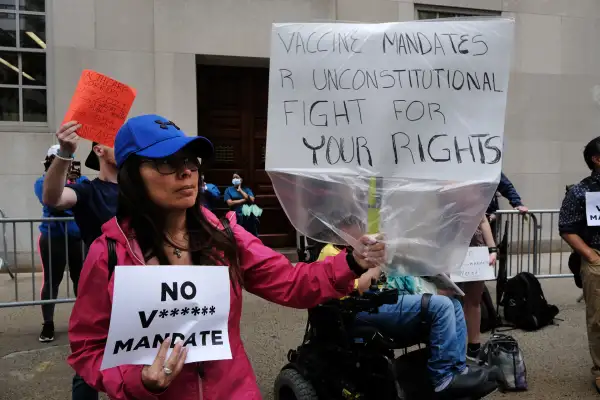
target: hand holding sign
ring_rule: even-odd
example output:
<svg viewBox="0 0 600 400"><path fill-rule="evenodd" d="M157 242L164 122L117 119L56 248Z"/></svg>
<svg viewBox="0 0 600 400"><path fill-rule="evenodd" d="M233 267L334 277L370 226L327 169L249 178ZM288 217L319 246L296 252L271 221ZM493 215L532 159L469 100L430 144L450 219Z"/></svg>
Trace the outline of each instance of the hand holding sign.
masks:
<svg viewBox="0 0 600 400"><path fill-rule="evenodd" d="M183 368L187 355L187 349L182 348L182 340L176 343L173 351L167 361L166 358L171 341L168 339L161 344L159 351L153 364L149 366L145 366L142 370L142 382L147 389L153 392L160 392L166 389L170 384L176 378Z"/></svg>
<svg viewBox="0 0 600 400"><path fill-rule="evenodd" d="M379 241L383 239L383 235L379 235L374 238L370 236L365 236L361 237L360 242L362 249L358 248L354 248L353 255L357 263L364 269L370 269L378 267L385 264L385 244Z"/></svg>
<svg viewBox="0 0 600 400"><path fill-rule="evenodd" d="M136 90L111 78L90 70L84 70L64 119L63 124L68 121L76 120L82 124L82 128L78 132L80 137L112 147L118 130L125 121L136 96Z"/></svg>
<svg viewBox="0 0 600 400"><path fill-rule="evenodd" d="M56 135L61 149L64 152L68 154L74 154L77 148L77 144L79 137L77 134L77 130L81 128L81 124L79 124L75 121L71 121L62 125L59 129Z"/></svg>

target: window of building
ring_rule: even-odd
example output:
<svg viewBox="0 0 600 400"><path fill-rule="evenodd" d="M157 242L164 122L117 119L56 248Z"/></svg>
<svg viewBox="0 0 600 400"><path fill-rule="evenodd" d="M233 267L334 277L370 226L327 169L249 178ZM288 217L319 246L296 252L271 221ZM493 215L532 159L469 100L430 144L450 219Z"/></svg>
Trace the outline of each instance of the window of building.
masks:
<svg viewBox="0 0 600 400"><path fill-rule="evenodd" d="M46 31L46 0L0 0L0 122L47 123Z"/></svg>
<svg viewBox="0 0 600 400"><path fill-rule="evenodd" d="M467 9L448 7L423 5L415 4L416 19L420 20L424 20L446 18L457 18L477 16L497 16L501 14L500 12L491 11L487 10Z"/></svg>

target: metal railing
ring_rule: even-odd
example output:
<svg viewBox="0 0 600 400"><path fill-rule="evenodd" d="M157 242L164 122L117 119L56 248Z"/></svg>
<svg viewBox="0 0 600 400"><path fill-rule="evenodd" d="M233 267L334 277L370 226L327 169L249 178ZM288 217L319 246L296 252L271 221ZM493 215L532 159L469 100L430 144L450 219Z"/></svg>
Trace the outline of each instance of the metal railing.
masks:
<svg viewBox="0 0 600 400"><path fill-rule="evenodd" d="M496 215L496 219L493 224L496 241L503 257L505 257L509 277L524 271L533 273L538 279L557 278L568 278L573 276L568 267L568 260L571 250L558 233L558 216L559 210L532 210L525 214L511 210L500 210Z"/></svg>
<svg viewBox="0 0 600 400"><path fill-rule="evenodd" d="M522 271L529 271L541 279L550 278L565 278L574 276L568 270L567 262L570 250L557 233L558 210L533 210L526 214L521 214L517 211L501 210L496 214L495 227L495 236L500 252L500 262L506 263L508 277L513 276ZM0 272L7 271L11 280L3 279L4 274L0 274L0 308L64 303L73 302L69 273L70 268L68 256L61 286L66 288L66 295L57 299L41 300L39 291L35 287L43 285L43 275L37 268L41 263L40 255L36 248L36 237L39 236L37 225L42 222L70 222L74 218L39 218L35 219L19 218L8 218L0 211L0 223L3 248L0 257L5 266ZM65 254L69 254L69 241L65 239ZM52 271L52 257L49 257L48 273ZM9 286L13 286L12 295L8 292ZM52 241L47 251L52 252ZM50 286L52 286L52 274L50 274ZM65 236L69 234L66 225ZM85 250L82 244L82 251L85 256Z"/></svg>
<svg viewBox="0 0 600 400"><path fill-rule="evenodd" d="M34 218L7 218L3 216L0 221L3 237L3 248L0 258L10 266L7 270L12 281L13 291L12 297L6 291L9 285L5 285L4 281L0 281L0 308L67 303L74 302L71 289L69 257L68 222L74 221L72 217ZM41 288L43 284L43 272L38 269L38 265L47 270L48 285L53 288L53 268L62 266L53 266L53 257L48 257L48 265L42 265L41 256L36 249L36 239L40 234L37 226L43 222L64 223L64 238L55 235L62 240L54 240L52 233L52 224L48 224L48 236L52 238L48 243L48 254L52 254L53 243L64 242L65 248L65 264L59 291L59 297L55 299L41 300ZM66 287L66 297L60 297L60 291L61 287ZM7 234L12 234L12 247L8 245ZM18 246L18 241L20 244L25 236L27 244L23 246ZM82 242L82 261L85 256L85 248ZM23 291L23 285L30 286L30 294L28 288ZM24 300L24 298L31 296L31 300ZM25 297L21 292L26 292ZM40 289L36 291L36 285Z"/></svg>

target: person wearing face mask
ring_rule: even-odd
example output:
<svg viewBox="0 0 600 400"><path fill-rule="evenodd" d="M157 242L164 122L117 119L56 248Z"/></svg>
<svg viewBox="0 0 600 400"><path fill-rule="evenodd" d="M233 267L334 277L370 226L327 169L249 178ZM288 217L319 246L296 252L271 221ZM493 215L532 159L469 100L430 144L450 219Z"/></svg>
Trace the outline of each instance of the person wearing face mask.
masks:
<svg viewBox="0 0 600 400"><path fill-rule="evenodd" d="M234 173L232 177L232 186L227 188L224 194L224 200L231 211L235 211L238 223L254 236L258 237L258 216L250 212L249 215L245 215L244 210L244 206L253 206L255 201L255 196L251 189L242 185L243 181L239 173Z"/></svg>

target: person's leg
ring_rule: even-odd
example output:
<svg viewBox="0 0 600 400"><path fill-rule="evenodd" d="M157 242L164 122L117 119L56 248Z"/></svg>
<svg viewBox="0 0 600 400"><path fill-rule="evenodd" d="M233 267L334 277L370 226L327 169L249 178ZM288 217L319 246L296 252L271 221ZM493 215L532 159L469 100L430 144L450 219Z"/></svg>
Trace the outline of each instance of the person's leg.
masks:
<svg viewBox="0 0 600 400"><path fill-rule="evenodd" d="M83 264L83 250L82 243L81 239L74 237L69 237L69 247L68 251L69 269L70 277L73 284L73 288L75 296L77 296L77 292L79 279L81 271Z"/></svg>
<svg viewBox="0 0 600 400"><path fill-rule="evenodd" d="M98 400L98 393L92 388L77 374L73 377L72 388L72 400Z"/></svg>
<svg viewBox="0 0 600 400"><path fill-rule="evenodd" d="M43 273L44 279L41 294L41 300L47 300L54 299L58 296L58 291L64 272L66 262L65 257L64 238L58 237L49 237L46 235L41 235L39 242L39 248L42 259ZM42 304L43 327L39 339L42 342L49 342L54 340L54 325L53 321L55 304Z"/></svg>
<svg viewBox="0 0 600 400"><path fill-rule="evenodd" d="M455 298L450 298L454 307L456 340L456 363L455 367L457 371L461 373L465 370L466 364L467 338L467 329L463 307L459 300Z"/></svg>
<svg viewBox="0 0 600 400"><path fill-rule="evenodd" d="M478 282L468 282L464 284L464 315L466 320L468 340L467 353L467 358L472 359L476 359L479 353L481 347L480 342L481 307L480 309L481 300L484 289L484 284L483 280Z"/></svg>
<svg viewBox="0 0 600 400"><path fill-rule="evenodd" d="M455 310L452 301L446 296L433 295L430 299L427 316L430 335L429 335L431 355L427 365L434 388L441 390L449 384L455 373L456 359L457 355ZM421 312L422 295L405 295L400 297L397 303L392 305L384 305L379 308L379 313L375 314L361 313L357 315L356 324L369 324L375 326L387 335L404 338L420 333L422 321Z"/></svg>
<svg viewBox="0 0 600 400"><path fill-rule="evenodd" d="M586 307L586 320L589 349L593 364L592 373L596 378L596 387L600 390L600 298L599 294L600 290L600 263L596 264L590 264L586 261L582 259L581 272L583 287L583 291Z"/></svg>

